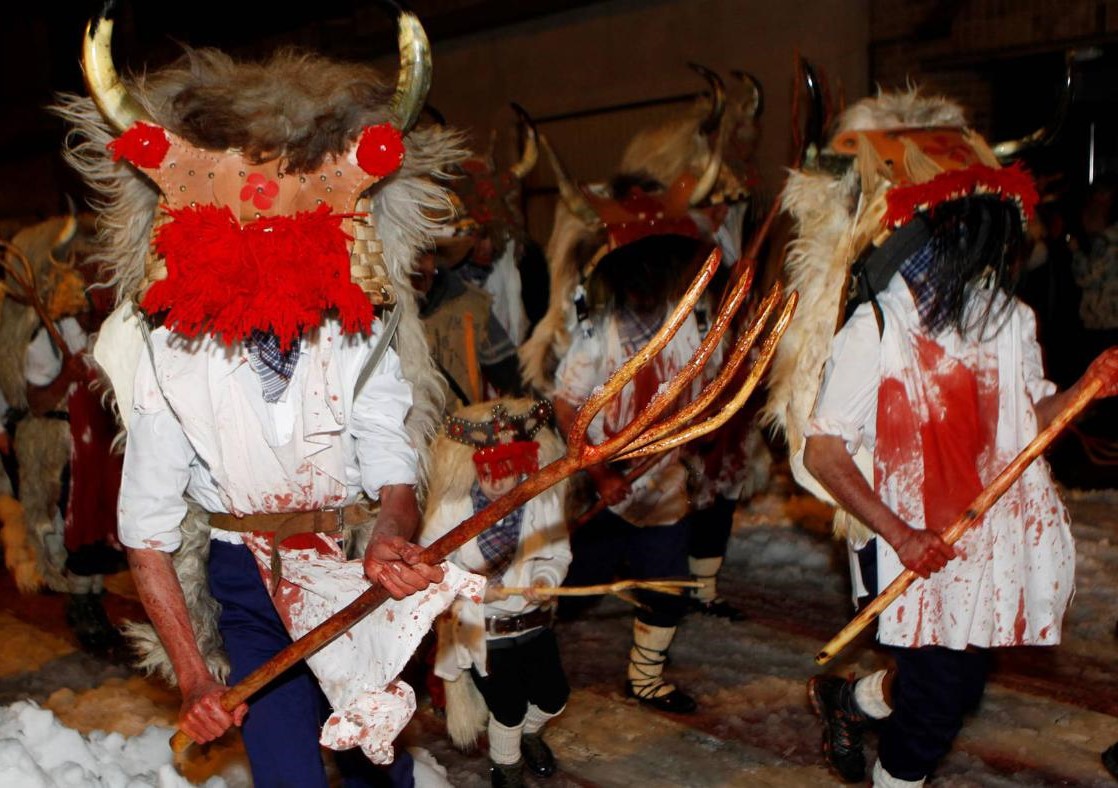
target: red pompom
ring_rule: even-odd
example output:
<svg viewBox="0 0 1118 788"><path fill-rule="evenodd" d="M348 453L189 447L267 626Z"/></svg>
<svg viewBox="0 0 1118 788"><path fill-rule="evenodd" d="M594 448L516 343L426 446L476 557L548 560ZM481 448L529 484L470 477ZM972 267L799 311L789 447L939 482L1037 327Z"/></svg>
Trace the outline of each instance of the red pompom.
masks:
<svg viewBox="0 0 1118 788"><path fill-rule="evenodd" d="M377 177L383 178L398 170L402 163L405 153L405 149L400 132L389 124L385 123L366 127L362 133L356 153L358 163L364 171Z"/></svg>
<svg viewBox="0 0 1118 788"><path fill-rule="evenodd" d="M306 329L322 324L324 312L334 309L345 333L368 332L374 314L368 298L350 278L349 238L340 227L345 215L333 213L325 204L316 211L287 216L266 217L240 226L229 207L206 205L167 211L171 218L155 234L155 250L166 259L168 276L150 287L141 304L148 314L167 310L166 325L184 336L215 335L228 345L245 338L255 329L274 332L282 346L289 346Z"/></svg>
<svg viewBox="0 0 1118 788"><path fill-rule="evenodd" d="M107 145L115 162L123 158L140 168L153 169L159 167L170 147L170 143L163 129L160 127L142 122L137 122Z"/></svg>

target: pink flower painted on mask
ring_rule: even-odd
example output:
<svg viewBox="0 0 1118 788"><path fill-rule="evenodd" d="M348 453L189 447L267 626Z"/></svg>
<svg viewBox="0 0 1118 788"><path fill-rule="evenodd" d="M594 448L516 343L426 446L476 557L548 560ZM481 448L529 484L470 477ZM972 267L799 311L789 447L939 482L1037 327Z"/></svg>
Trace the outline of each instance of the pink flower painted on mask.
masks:
<svg viewBox="0 0 1118 788"><path fill-rule="evenodd" d="M279 195L280 188L277 182L269 179L261 173L252 173L247 176L246 183L240 193L240 201L247 201L251 199L254 206L262 211L271 208L275 197Z"/></svg>

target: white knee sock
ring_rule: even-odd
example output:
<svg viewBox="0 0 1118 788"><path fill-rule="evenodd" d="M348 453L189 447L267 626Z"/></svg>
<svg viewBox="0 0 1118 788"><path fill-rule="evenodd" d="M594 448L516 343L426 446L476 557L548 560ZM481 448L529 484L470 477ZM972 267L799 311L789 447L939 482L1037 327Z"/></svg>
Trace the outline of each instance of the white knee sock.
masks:
<svg viewBox="0 0 1118 788"><path fill-rule="evenodd" d="M717 580L717 575L723 562L722 558L718 557L710 558L702 558L688 557L689 571L692 576L704 584L700 587L691 590L694 598L704 603L712 602L717 596L716 584Z"/></svg>
<svg viewBox="0 0 1118 788"><path fill-rule="evenodd" d="M524 728L523 722L516 726L510 727L502 725L491 714L488 723L489 757L494 763L506 765L516 764L521 760L520 747L521 734Z"/></svg>
<svg viewBox="0 0 1118 788"><path fill-rule="evenodd" d="M884 697L883 688L883 682L887 671L881 670L857 680L854 689L854 698L860 710L868 716L874 719L882 719L889 716L893 712Z"/></svg>
<svg viewBox="0 0 1118 788"><path fill-rule="evenodd" d="M627 675L635 693L644 698L653 698L668 694L675 689L674 685L663 682L662 675L667 650L671 643L676 631L676 627L655 627L634 619L633 641Z"/></svg>
<svg viewBox="0 0 1118 788"><path fill-rule="evenodd" d="M537 734L544 726L548 721L562 713L565 706L553 714L545 712L533 704L529 704L527 713L523 722L523 733L530 735Z"/></svg>

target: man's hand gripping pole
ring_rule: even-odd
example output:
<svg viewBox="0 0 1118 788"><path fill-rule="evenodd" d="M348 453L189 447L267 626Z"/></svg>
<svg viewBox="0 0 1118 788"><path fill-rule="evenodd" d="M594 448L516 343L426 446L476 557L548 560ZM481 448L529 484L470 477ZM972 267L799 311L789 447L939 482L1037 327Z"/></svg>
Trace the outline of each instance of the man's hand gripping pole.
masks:
<svg viewBox="0 0 1118 788"><path fill-rule="evenodd" d="M662 451L718 428L743 404L751 389L744 388L714 415L693 426L686 421L695 414L691 409L657 420L687 386L698 376L728 328L736 308L743 302L753 276L742 276L733 291L738 294L725 302L705 339L678 375L669 380L627 426L599 445L587 443L587 430L594 417L621 392L623 387L666 346L688 317L719 266L720 254L716 249L656 335L590 396L577 414L567 439L567 454L533 474L516 487L458 525L423 551L418 562L435 564L540 493L582 469L639 451L638 457ZM352 602L280 652L222 695L221 706L230 712L294 664L318 651L385 602L390 596L380 585L373 585ZM789 296L778 319L767 336L755 366L757 380L763 373L794 311L797 300L796 293ZM737 342L725 366L738 368L760 333L759 329ZM704 388L701 398L711 403L730 381L730 375L722 374ZM172 750L182 753L192 740L180 730L171 739ZM768 298L774 306L780 300L781 290L778 284ZM645 435L655 435L651 441L644 441Z"/></svg>
<svg viewBox="0 0 1118 788"><path fill-rule="evenodd" d="M975 526L982 517L1013 484L1030 464L1041 455L1059 434L1072 422L1103 388L1104 381L1096 376L1085 384L1063 410L1056 415L1045 429L1038 434L974 500L970 505L940 536L947 545L954 545L966 531ZM815 660L820 666L829 662L908 589L918 576L913 570L905 569L892 583L867 605L816 654Z"/></svg>

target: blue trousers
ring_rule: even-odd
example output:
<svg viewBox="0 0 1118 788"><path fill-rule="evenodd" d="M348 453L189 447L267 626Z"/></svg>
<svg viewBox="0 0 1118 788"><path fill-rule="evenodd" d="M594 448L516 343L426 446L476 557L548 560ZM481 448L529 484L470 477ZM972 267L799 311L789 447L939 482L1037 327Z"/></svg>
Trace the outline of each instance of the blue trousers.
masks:
<svg viewBox="0 0 1118 788"><path fill-rule="evenodd" d="M633 525L607 509L589 523L572 533L571 544L573 558L564 585L573 586L610 582L618 576L619 569L623 577L640 580L670 578L689 579L688 550L689 523L687 517L672 525L642 526ZM675 627L688 609L686 597L639 590L636 595L648 609L637 609L636 618L647 625L661 627Z"/></svg>
<svg viewBox="0 0 1118 788"><path fill-rule="evenodd" d="M241 731L256 788L329 788L318 740L321 727L330 710L315 678L305 662L299 662L250 699ZM231 663L230 684L239 682L292 641L272 603L250 551L246 547L213 540L209 560L209 590L222 608L218 626ZM413 788L411 756L399 747L395 763L387 769L374 766L359 749L336 753L335 760L346 787L391 786Z"/></svg>
<svg viewBox="0 0 1118 788"><path fill-rule="evenodd" d="M954 650L936 646L890 649L896 664L896 673L892 687L892 714L883 721L879 742L879 756L883 766L892 776L906 780L916 780L930 776L949 751L967 716L977 708L984 692L990 661L988 652L984 649Z"/></svg>

